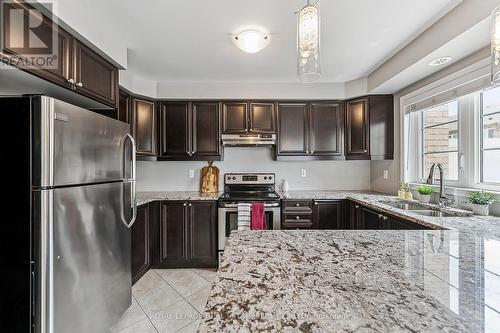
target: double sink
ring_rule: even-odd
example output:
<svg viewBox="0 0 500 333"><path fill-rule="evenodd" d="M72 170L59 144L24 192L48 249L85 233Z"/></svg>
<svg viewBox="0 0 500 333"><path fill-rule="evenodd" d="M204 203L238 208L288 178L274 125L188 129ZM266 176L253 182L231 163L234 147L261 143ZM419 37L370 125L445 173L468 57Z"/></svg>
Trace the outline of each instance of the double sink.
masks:
<svg viewBox="0 0 500 333"><path fill-rule="evenodd" d="M433 217L456 217L457 214L445 212L429 207L422 206L417 204L401 202L387 201L380 201L380 203L396 208L414 213L419 215Z"/></svg>

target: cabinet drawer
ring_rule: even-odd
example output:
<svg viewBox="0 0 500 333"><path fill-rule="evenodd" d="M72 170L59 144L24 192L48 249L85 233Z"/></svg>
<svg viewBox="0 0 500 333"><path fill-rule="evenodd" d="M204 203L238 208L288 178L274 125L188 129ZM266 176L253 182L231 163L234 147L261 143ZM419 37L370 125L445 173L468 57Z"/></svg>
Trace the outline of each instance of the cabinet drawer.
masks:
<svg viewBox="0 0 500 333"><path fill-rule="evenodd" d="M283 229L286 230L305 229L313 229L313 226L312 221L308 221L304 220L300 221L301 220L296 221L292 221L288 220L290 221L285 221L285 223L283 225Z"/></svg>
<svg viewBox="0 0 500 333"><path fill-rule="evenodd" d="M312 200L284 200L283 203L283 207L285 212L292 211L298 211L296 210L305 211L311 211L312 209Z"/></svg>
<svg viewBox="0 0 500 333"><path fill-rule="evenodd" d="M307 221L312 223L312 216L311 214L303 213L295 213L297 214L291 213L287 213L284 215L284 219L285 223L289 221L291 222L298 221Z"/></svg>

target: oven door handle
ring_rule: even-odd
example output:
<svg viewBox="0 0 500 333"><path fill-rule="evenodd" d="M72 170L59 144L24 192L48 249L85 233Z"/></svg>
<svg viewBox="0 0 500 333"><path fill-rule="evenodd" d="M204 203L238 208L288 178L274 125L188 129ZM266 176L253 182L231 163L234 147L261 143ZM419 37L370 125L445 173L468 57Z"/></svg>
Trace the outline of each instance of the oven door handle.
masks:
<svg viewBox="0 0 500 333"><path fill-rule="evenodd" d="M238 204L228 203L219 203L219 208L237 208L238 206ZM264 204L264 208L278 208L280 207L280 203L267 203L269 204Z"/></svg>

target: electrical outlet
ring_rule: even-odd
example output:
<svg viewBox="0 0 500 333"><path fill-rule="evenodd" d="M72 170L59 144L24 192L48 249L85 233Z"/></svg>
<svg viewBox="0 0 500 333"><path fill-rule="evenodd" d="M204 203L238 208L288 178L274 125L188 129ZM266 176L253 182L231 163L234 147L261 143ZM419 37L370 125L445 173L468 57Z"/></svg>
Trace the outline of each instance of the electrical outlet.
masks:
<svg viewBox="0 0 500 333"><path fill-rule="evenodd" d="M300 176L304 178L308 176L307 175L306 169L301 169L300 172Z"/></svg>
<svg viewBox="0 0 500 333"><path fill-rule="evenodd" d="M388 179L389 178L388 171L389 170L383 170L383 179Z"/></svg>
<svg viewBox="0 0 500 333"><path fill-rule="evenodd" d="M188 174L189 178L194 178L194 170L189 170Z"/></svg>

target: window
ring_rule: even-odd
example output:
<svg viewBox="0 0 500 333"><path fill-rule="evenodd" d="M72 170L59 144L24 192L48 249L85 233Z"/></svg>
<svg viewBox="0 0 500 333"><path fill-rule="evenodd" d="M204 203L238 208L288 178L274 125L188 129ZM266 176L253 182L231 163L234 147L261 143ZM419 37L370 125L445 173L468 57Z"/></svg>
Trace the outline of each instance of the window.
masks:
<svg viewBox="0 0 500 333"><path fill-rule="evenodd" d="M480 121L481 141L480 154L481 182L488 183L500 183L500 97L500 87L482 92Z"/></svg>
<svg viewBox="0 0 500 333"><path fill-rule="evenodd" d="M430 108L421 112L421 128L422 132L421 136L422 140L421 149L421 173L420 178L425 179L429 173L431 166L436 163L440 163L443 167L445 180L458 181L459 134L458 125L458 101L453 101Z"/></svg>

